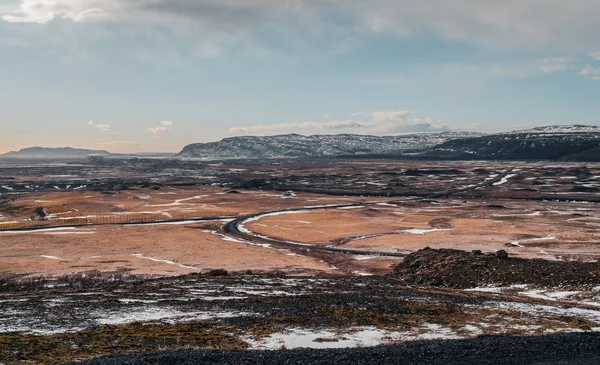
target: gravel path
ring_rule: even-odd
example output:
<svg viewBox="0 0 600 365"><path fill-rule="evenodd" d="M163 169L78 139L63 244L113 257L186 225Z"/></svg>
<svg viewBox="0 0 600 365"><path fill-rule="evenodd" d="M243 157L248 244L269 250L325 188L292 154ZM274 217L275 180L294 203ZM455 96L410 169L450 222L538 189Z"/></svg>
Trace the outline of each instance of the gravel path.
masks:
<svg viewBox="0 0 600 365"><path fill-rule="evenodd" d="M541 364L550 365L575 364L579 365L600 364L600 333L577 333L535 337L488 336L468 340L424 341L368 348L320 350L249 351L191 350L116 355L86 361L80 364L97 365L127 364L131 365L146 364L152 365L165 364L201 364L205 365L216 364L331 364L429 364L433 365L498 364Z"/></svg>

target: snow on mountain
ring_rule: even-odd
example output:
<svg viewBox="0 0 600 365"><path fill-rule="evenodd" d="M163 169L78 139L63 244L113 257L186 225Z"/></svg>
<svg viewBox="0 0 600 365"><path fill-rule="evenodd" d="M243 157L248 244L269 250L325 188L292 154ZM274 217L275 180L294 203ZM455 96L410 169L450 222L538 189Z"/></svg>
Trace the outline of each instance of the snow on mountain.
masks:
<svg viewBox="0 0 600 365"><path fill-rule="evenodd" d="M537 127L529 129L521 130L517 130L496 134L562 134L585 133L600 133L600 126L588 125L557 125L553 126L549 126Z"/></svg>
<svg viewBox="0 0 600 365"><path fill-rule="evenodd" d="M437 146L425 155L453 159L460 158L481 159L545 160L599 161L600 161L599 151L600 143L600 127L579 125L564 125L560 126L551 126L493 134L469 139L456 139L445 142Z"/></svg>
<svg viewBox="0 0 600 365"><path fill-rule="evenodd" d="M290 134L260 137L256 136L246 136L226 138L217 142L192 144L185 147L177 156L191 158L266 158L289 157L321 157L347 155L385 154L398 153L409 150L420 150L434 146L452 139L477 137L483 134L470 132L447 132L443 133L431 133L391 136L376 136L347 134L331 135L317 135L307 136L296 134Z"/></svg>

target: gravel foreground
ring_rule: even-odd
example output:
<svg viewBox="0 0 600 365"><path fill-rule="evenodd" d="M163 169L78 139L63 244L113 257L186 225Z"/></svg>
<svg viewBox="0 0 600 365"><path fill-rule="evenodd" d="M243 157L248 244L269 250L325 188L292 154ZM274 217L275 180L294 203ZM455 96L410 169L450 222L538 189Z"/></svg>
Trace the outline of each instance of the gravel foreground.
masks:
<svg viewBox="0 0 600 365"><path fill-rule="evenodd" d="M245 364L431 364L449 365L480 364L540 364L551 365L574 364L579 365L600 364L600 333L575 333L533 337L485 336L469 340L439 340L414 342L368 348L334 349L321 350L309 349L271 351L252 351L194 350L166 351L107 356L77 363L83 365L102 365L123 364L130 365L147 364L151 365L174 364L201 364L205 365L220 364L240 365Z"/></svg>

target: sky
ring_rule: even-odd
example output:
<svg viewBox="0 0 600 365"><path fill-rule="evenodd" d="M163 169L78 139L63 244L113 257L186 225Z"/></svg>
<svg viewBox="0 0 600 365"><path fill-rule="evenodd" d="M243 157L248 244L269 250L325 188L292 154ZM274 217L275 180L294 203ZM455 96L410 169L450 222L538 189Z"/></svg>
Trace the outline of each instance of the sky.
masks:
<svg viewBox="0 0 600 365"><path fill-rule="evenodd" d="M178 152L188 143L207 142L240 135L357 133L383 135L462 130L493 132L561 124L600 124L600 0L283 0L0 0L0 153L32 146L102 149L114 152Z"/></svg>

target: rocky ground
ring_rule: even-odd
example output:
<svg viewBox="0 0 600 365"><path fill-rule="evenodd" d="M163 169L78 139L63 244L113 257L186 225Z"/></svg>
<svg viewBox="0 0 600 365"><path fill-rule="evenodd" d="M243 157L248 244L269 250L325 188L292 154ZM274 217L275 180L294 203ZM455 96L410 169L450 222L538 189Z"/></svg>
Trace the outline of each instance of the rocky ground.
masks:
<svg viewBox="0 0 600 365"><path fill-rule="evenodd" d="M553 261L538 259L525 259L509 257L507 251L501 250L493 254L484 254L480 251L469 252L449 249L442 249L438 250L426 248L408 255L403 262L395 266L391 275L410 285L424 285L441 287L468 288L487 286L508 286L518 284L531 284L544 287L593 287L600 284L600 262Z"/></svg>
<svg viewBox="0 0 600 365"><path fill-rule="evenodd" d="M12 280L12 286L5 285L0 299L0 361L6 364L19 364L27 361L42 364L56 364L110 354L171 349L213 349L230 350L243 349L346 348L395 344L419 340L475 338L490 335L545 335L557 333L600 331L600 308L564 298L560 302L503 293L492 293L441 288L407 286L395 277L352 277L348 276L294 277L275 275L231 274L218 270L208 274L192 274L181 277L152 279L148 278L120 277L67 278L39 282ZM392 347L374 350L373 354L402 354L404 350ZM197 359L196 354L182 358Z"/></svg>
<svg viewBox="0 0 600 365"><path fill-rule="evenodd" d="M100 358L82 363L86 365L139 364L159 365L168 364L204 364L208 365L225 364L231 365L260 364L347 364L351 365L384 364L476 365L487 364L574 365L591 365L600 363L600 336L596 334L570 334L564 335L532 337L489 336L469 340L425 341L375 347L337 350L333 349L325 350L306 349L275 351L250 351L195 350L172 351L112 356Z"/></svg>

